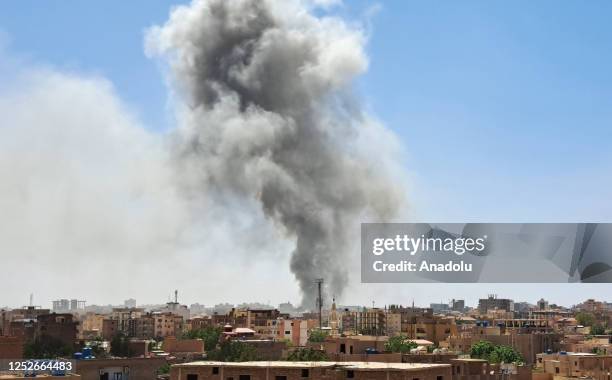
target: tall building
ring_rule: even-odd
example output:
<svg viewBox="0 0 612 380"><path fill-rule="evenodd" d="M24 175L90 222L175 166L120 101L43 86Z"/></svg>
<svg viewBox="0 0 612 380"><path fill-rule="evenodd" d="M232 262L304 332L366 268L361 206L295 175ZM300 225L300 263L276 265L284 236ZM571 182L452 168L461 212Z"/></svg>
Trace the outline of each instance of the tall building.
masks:
<svg viewBox="0 0 612 380"><path fill-rule="evenodd" d="M490 310L502 310L508 312L514 312L514 301L510 299L497 298L497 295L489 295L487 298L479 300L478 307L480 314L486 314Z"/></svg>
<svg viewBox="0 0 612 380"><path fill-rule="evenodd" d="M452 299L451 304L451 308L453 311L457 311L461 312L465 311L465 301L463 300L458 300Z"/></svg>
<svg viewBox="0 0 612 380"><path fill-rule="evenodd" d="M137 304L135 299L131 298L124 301L124 307L127 308L136 308Z"/></svg>
<svg viewBox="0 0 612 380"><path fill-rule="evenodd" d="M175 297L173 302L171 301L166 303L166 306L158 310L154 310L163 314L170 313L176 315L181 316L184 321L187 321L190 317L190 312L189 308L185 305L181 305L178 301L178 292L179 291L175 290Z"/></svg>
<svg viewBox="0 0 612 380"><path fill-rule="evenodd" d="M118 330L128 336L132 337L136 336L136 320L140 318L144 313L144 308L113 308L109 318L117 321L117 326Z"/></svg>
<svg viewBox="0 0 612 380"><path fill-rule="evenodd" d="M345 310L341 318L342 332L346 334L383 335L387 335L386 326L386 312L384 309L376 308L364 308L362 310L354 311Z"/></svg>
<svg viewBox="0 0 612 380"><path fill-rule="evenodd" d="M72 299L62 299L58 300L52 301L52 310L55 312L62 312L73 311L84 310L86 301L82 300Z"/></svg>
<svg viewBox="0 0 612 380"><path fill-rule="evenodd" d="M449 309L449 305L445 303L430 303L430 307L433 311L434 313L438 313L448 311Z"/></svg>

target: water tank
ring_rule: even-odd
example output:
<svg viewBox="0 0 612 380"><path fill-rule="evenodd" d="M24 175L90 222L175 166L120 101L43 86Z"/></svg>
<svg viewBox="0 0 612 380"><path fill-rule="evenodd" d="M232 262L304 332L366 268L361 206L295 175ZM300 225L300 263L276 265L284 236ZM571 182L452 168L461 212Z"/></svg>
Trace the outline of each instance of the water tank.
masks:
<svg viewBox="0 0 612 380"><path fill-rule="evenodd" d="M91 358L92 354L92 350L91 347L84 347L82 351L82 354L83 358L87 359Z"/></svg>

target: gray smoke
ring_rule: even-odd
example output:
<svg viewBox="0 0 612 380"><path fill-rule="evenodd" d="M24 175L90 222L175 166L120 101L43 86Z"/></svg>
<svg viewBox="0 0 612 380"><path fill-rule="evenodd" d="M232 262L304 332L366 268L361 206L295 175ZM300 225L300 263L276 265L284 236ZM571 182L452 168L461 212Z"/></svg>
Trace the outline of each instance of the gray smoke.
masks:
<svg viewBox="0 0 612 380"><path fill-rule="evenodd" d="M147 41L149 52L166 58L179 105L184 105L180 118L182 126L176 142L176 156L185 177L185 189L195 194L200 192L216 202L232 204L232 199L259 201L265 216L296 241L290 265L302 291L304 307L314 306L314 279L324 278L330 291L339 297L348 282L347 264L361 221L367 218L389 219L402 202L402 195L391 182L386 159L385 146L380 146L380 135L394 143L388 132L371 121L351 94L352 79L367 68L367 60L363 50L365 39L362 32L333 17L315 17L306 4L298 1L224 0L202 0L174 10L165 26L150 29Z"/></svg>

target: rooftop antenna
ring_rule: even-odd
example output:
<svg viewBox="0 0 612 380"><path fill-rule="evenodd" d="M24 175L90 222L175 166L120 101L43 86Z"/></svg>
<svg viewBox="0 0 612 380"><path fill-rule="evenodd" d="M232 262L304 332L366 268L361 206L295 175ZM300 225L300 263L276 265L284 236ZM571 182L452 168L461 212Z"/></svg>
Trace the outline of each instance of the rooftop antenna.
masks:
<svg viewBox="0 0 612 380"><path fill-rule="evenodd" d="M178 303L178 290L175 290L175 303Z"/></svg>
<svg viewBox="0 0 612 380"><path fill-rule="evenodd" d="M31 293L29 299L29 306L32 307L33 305L33 293Z"/></svg>
<svg viewBox="0 0 612 380"><path fill-rule="evenodd" d="M318 292L318 296L316 301L318 309L319 327L320 330L322 327L322 310L323 304L322 291L322 287L324 280L321 278L315 280L316 285L317 283Z"/></svg>

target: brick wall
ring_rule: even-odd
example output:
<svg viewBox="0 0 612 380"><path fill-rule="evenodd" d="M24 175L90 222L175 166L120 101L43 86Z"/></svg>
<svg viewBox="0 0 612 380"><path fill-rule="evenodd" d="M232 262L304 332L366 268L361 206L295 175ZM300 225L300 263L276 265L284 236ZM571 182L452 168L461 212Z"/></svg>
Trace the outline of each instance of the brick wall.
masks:
<svg viewBox="0 0 612 380"><path fill-rule="evenodd" d="M0 359L21 359L23 356L23 342L22 338L13 336L0 336Z"/></svg>

